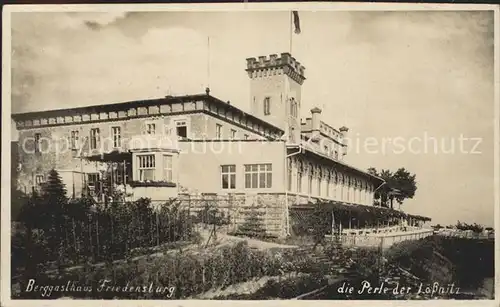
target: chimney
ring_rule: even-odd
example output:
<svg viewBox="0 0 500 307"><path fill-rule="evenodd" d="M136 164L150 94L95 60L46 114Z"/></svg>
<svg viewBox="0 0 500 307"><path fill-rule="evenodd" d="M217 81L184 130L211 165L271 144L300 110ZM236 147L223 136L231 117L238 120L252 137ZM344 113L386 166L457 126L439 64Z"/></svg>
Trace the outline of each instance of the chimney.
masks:
<svg viewBox="0 0 500 307"><path fill-rule="evenodd" d="M278 55L276 54L271 54L270 56L270 60L271 64L276 64L276 59L277 61Z"/></svg>
<svg viewBox="0 0 500 307"><path fill-rule="evenodd" d="M343 126L342 127L338 129L340 133L342 138L341 140L342 146L342 150L341 157L339 158L343 159L343 156L347 155L347 144L345 139L349 130L347 127Z"/></svg>
<svg viewBox="0 0 500 307"><path fill-rule="evenodd" d="M319 141L320 131L320 116L322 111L320 108L316 107L312 109L311 108L312 120L311 125L312 135L311 139L314 141Z"/></svg>

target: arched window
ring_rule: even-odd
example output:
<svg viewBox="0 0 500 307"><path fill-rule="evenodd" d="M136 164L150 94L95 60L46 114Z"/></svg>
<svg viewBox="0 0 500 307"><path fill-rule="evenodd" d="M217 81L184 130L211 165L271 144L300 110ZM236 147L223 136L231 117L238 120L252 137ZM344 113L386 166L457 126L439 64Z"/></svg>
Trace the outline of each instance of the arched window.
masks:
<svg viewBox="0 0 500 307"><path fill-rule="evenodd" d="M308 194L311 195L312 195L312 190L314 171L313 165L310 162L309 166L308 188Z"/></svg>
<svg viewBox="0 0 500 307"><path fill-rule="evenodd" d="M339 181L338 176L338 174L334 169L333 174L333 195L332 195L335 200L337 200L338 192L338 185Z"/></svg>
<svg viewBox="0 0 500 307"><path fill-rule="evenodd" d="M326 191L326 197L328 198L330 197L331 183L332 173L329 171L327 171L326 174Z"/></svg>
<svg viewBox="0 0 500 307"><path fill-rule="evenodd" d="M323 180L323 171L321 167L318 167L317 186L317 195L320 196L321 196L321 188Z"/></svg>
<svg viewBox="0 0 500 307"><path fill-rule="evenodd" d="M264 111L264 115L269 115L271 114L270 110L271 106L271 98L269 97L265 97L264 100L264 106L263 104Z"/></svg>
<svg viewBox="0 0 500 307"><path fill-rule="evenodd" d="M287 177L287 185L288 191L291 191L292 189L292 163L291 159L288 160Z"/></svg>
<svg viewBox="0 0 500 307"><path fill-rule="evenodd" d="M350 189L351 191L352 180L350 176L347 176L346 185L347 185L346 197L346 201L350 202L351 200L351 196Z"/></svg>
<svg viewBox="0 0 500 307"><path fill-rule="evenodd" d="M298 161L298 165L297 182L297 192L300 193L302 192L302 179L304 171L304 167L302 161Z"/></svg>

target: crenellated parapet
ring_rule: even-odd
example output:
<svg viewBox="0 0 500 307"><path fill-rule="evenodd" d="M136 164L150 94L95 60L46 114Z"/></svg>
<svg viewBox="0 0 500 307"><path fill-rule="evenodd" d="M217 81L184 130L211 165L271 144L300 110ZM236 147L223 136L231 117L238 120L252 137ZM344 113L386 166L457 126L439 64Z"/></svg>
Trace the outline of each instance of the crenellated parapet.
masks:
<svg viewBox="0 0 500 307"><path fill-rule="evenodd" d="M267 56L260 56L257 58L247 58L247 67L246 71L248 72L250 78L256 78L282 74L287 75L299 84L303 84L305 77L305 67L298 61L288 53L281 53L280 56L274 54Z"/></svg>

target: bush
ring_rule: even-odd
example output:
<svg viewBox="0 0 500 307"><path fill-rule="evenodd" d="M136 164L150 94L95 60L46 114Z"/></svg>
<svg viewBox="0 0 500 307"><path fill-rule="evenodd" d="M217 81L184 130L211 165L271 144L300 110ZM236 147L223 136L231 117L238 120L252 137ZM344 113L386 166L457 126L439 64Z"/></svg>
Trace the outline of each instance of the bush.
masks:
<svg viewBox="0 0 500 307"><path fill-rule="evenodd" d="M70 200L65 197L65 190L56 171L51 171L48 182L44 187L41 194L34 193L29 196L19 193L15 203L22 202L18 222L13 222L16 228L12 233L12 271L34 274L38 265L55 262L60 270L64 266L87 262L110 261L124 258L133 250L153 247L166 243L188 240L194 235L188 212L180 207L180 203L174 201L163 204L158 208L152 206L150 199L140 199L134 202L112 202L98 205L90 198L86 197Z"/></svg>
<svg viewBox="0 0 500 307"><path fill-rule="evenodd" d="M45 284L65 284L69 279L84 285L93 284L96 290L100 281L104 279L112 280L115 285L124 286L128 283L133 286L154 284L154 287L176 287L173 299L181 299L213 289L224 288L230 285L247 281L256 277L282 275L291 272L300 272L304 270L314 273L314 279L318 278L324 274L316 270L309 270L313 262L310 258L304 258L302 263L307 263L307 266L287 265L299 257L296 251L286 251L274 254L267 251L252 250L245 241L232 246L222 248L210 253L192 254L179 253L167 254L163 257L124 262L119 264L108 264L103 267L94 267L86 266L82 269L65 273L62 277L44 277ZM153 293L107 293L94 291L89 293L70 293L76 298L110 299L116 296L122 299L165 299L165 294ZM20 293L19 297L26 298L30 293ZM51 298L61 294L55 293Z"/></svg>

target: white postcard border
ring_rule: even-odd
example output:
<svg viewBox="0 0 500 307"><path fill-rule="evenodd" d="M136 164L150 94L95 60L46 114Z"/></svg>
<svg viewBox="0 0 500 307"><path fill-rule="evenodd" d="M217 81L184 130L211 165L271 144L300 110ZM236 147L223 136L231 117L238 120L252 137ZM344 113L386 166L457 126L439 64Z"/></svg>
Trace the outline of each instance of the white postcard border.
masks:
<svg viewBox="0 0 500 307"><path fill-rule="evenodd" d="M2 207L1 226L2 232L1 249L2 253L0 298L3 306L68 306L68 300L11 300L10 273L10 194L11 176L10 172L11 106L11 64L10 60L11 48L11 12L103 12L150 11L275 11L300 10L321 11L424 11L428 10L441 11L468 11L472 10L479 11L490 10L494 11L495 29L494 61L495 65L494 126L494 169L495 230L500 229L500 101L499 44L500 40L499 27L499 7L494 5L476 4L413 4L379 3L331 3L319 2L281 3L243 3L220 4L110 4L48 5L7 5L3 7L2 90L2 162L3 168L1 176ZM332 305L332 301L296 301L292 300L282 301L218 301L196 300L117 300L113 301L93 300L77 300L71 305L86 306L157 306L196 307L200 304L206 306L234 305L245 306L253 306L258 303L264 306L300 306L310 302L319 307ZM398 301L394 300L380 301L361 300L355 301L335 301L334 304L341 306L372 306L376 305L387 306L496 306L500 306L500 246L498 242L500 238L500 233L496 230L495 259L495 290L496 300L470 301L441 300L427 301Z"/></svg>

